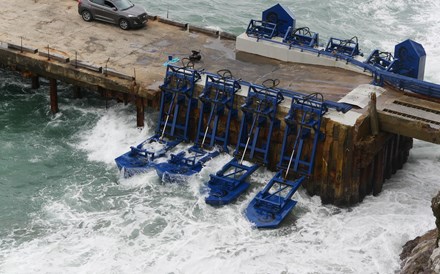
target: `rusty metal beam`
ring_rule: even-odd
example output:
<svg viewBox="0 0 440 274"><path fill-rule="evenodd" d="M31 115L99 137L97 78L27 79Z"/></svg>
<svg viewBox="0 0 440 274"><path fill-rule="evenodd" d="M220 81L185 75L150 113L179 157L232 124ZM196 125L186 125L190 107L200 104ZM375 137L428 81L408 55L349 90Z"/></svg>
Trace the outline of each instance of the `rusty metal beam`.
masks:
<svg viewBox="0 0 440 274"><path fill-rule="evenodd" d="M144 114L145 110L144 99L141 97L136 97L136 101L137 117L137 127L141 127L140 128L144 127Z"/></svg>
<svg viewBox="0 0 440 274"><path fill-rule="evenodd" d="M59 110L58 105L57 86L57 80L52 78L49 79L50 85L50 98L51 110L53 114L56 114Z"/></svg>

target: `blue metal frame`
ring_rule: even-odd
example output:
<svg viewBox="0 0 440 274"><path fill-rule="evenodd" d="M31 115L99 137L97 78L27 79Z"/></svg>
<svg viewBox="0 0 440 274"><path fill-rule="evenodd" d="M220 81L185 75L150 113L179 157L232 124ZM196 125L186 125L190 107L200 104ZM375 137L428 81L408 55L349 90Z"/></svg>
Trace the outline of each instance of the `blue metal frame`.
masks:
<svg viewBox="0 0 440 274"><path fill-rule="evenodd" d="M183 151L176 154L171 154L171 159L167 162L155 165L156 170L160 178L166 181L181 181L182 176L188 176L200 172L206 162L220 154L219 150L205 151L206 143L212 150L216 144L220 144L223 150L228 151L227 147L229 143L229 131L231 119L233 116L237 115L237 111L234 107L234 100L235 94L241 87L237 80L233 78L229 70L220 70L221 75L206 74L206 78L205 87L199 98L202 104L199 114L199 120L195 143L187 152ZM224 123L220 130L218 126ZM220 118L225 117L225 119Z"/></svg>
<svg viewBox="0 0 440 274"><path fill-rule="evenodd" d="M202 103L199 119L198 128L195 141L196 145L201 144L201 147L204 147L206 140L210 147L214 147L215 143L220 144L224 151L228 152L229 137L230 133L229 129L232 118L237 116L237 109L235 109L234 102L236 92L241 89L239 81L231 77L226 77L218 75L208 74L207 73L205 87L199 98ZM219 132L219 122L221 122L220 118L226 116L226 122L224 126L223 132ZM221 71L222 72L230 75L230 72L226 70ZM212 120L214 125L211 127ZM211 134L209 131L210 128Z"/></svg>
<svg viewBox="0 0 440 274"><path fill-rule="evenodd" d="M243 113L237 145L234 153L235 155L239 154L241 148L247 149L243 153L249 151L249 159L253 159L257 153L263 157L261 162L265 165L268 164L269 150L272 134L274 129L280 127L280 122L276 117L277 107L284 99L282 92L274 88L267 88L263 86L250 84L246 101L241 107ZM268 128L267 139L265 143L261 142L260 133L262 128Z"/></svg>
<svg viewBox="0 0 440 274"><path fill-rule="evenodd" d="M297 202L291 199L294 194L307 177L311 175L313 170L318 141L324 137L320 130L322 116L326 113L326 109L322 95L313 94L299 99L293 99L291 105L288 115L285 118L286 125L280 159L278 166L280 170L270 181L262 191L258 193L246 209L246 217L259 228L276 228L284 219L293 208ZM311 141L311 150L309 155L306 155L303 150L306 141ZM290 171L297 177L292 180L288 179Z"/></svg>
<svg viewBox="0 0 440 274"><path fill-rule="evenodd" d="M319 34L317 33L311 32L308 27L298 28L296 29L292 27L289 27L283 39L283 42L288 44L289 46L289 50L293 46L295 45L314 48L312 47L318 47L319 41Z"/></svg>
<svg viewBox="0 0 440 274"><path fill-rule="evenodd" d="M184 150L176 154L171 154L171 159L166 162L159 163L154 166L159 177L163 182L174 183L184 182L187 177L200 172L206 162L219 155L221 153L216 150L212 152L208 152L202 149L197 148L193 146L188 151L189 157Z"/></svg>
<svg viewBox="0 0 440 274"><path fill-rule="evenodd" d="M192 110L197 106L197 100L193 96L196 82L201 79L199 72L190 68L180 67L172 65L168 65L164 84L159 87L162 91L159 122L157 126L157 133L162 135L161 137L166 136L183 139L185 141L189 141L188 133L189 127L189 121ZM172 121L168 122L170 117L172 117Z"/></svg>
<svg viewBox="0 0 440 274"><path fill-rule="evenodd" d="M269 88L262 86L250 84L246 101L241 107L243 114L237 145L234 154L236 158L243 147L241 160L234 158L229 162L218 172L214 175L210 174L210 181L208 182L209 194L205 200L207 204L216 205L222 205L227 204L233 201L249 187L247 180L259 166L258 163L250 166L243 164L243 160L246 155L247 149L250 152L248 156L249 160L255 159L256 156L261 156L260 161L264 164L268 164L268 157L271 139L274 129L279 127L280 122L276 117L277 106L285 99L281 91L275 88ZM267 140L264 144L259 137L260 133L263 129L267 129Z"/></svg>
<svg viewBox="0 0 440 274"><path fill-rule="evenodd" d="M206 204L217 206L228 204L238 198L241 194L247 190L250 185L246 180L259 168L259 164L255 164L248 166L244 164L240 163L238 159L234 158L232 160L222 167L222 169L215 174L210 174L210 181L208 182L209 194L205 199Z"/></svg>
<svg viewBox="0 0 440 274"><path fill-rule="evenodd" d="M190 113L197 104L197 101L192 98L196 82L201 79L200 74L195 70L188 68L168 65L164 82L160 87L162 91L161 97L160 114L156 134L135 147L131 147L130 151L116 158L115 161L119 169L124 172L124 176L128 177L140 172L144 172L149 169L151 162L157 158L164 156L166 152L181 142L188 140L188 130ZM145 147L152 143L157 143L161 145L161 149L157 150L152 150ZM168 140L168 137L173 137L175 140ZM172 117L171 121L168 120Z"/></svg>
<svg viewBox="0 0 440 274"><path fill-rule="evenodd" d="M327 111L323 101L318 99L317 94L313 94L300 99L296 99L292 100L291 106L288 114L285 118L286 125L278 168L286 171L288 167L291 168L296 174L307 175L311 175L313 170L317 144L320 138L322 139L325 136L320 132L321 118ZM312 150L309 156L303 155L303 150L304 142L312 137ZM292 157L288 151L289 145L293 142L289 141L289 137L294 137L293 143L293 149L295 153L294 164L292 168L288 166L290 161L291 163Z"/></svg>
<svg viewBox="0 0 440 274"><path fill-rule="evenodd" d="M248 36L255 37L258 39L263 38L270 39L274 37L275 35L277 25L274 23L258 20L251 20L247 28L246 33Z"/></svg>
<svg viewBox="0 0 440 274"><path fill-rule="evenodd" d="M357 55L360 55L359 45L357 40L357 36L350 39L346 39L332 38L334 37L330 38L328 42L325 50L326 52L343 54L348 56L353 57Z"/></svg>
<svg viewBox="0 0 440 274"><path fill-rule="evenodd" d="M396 61L393 56L390 52L384 52L380 51L376 48L367 58L365 63L373 66L382 70L387 70L387 71L391 70Z"/></svg>

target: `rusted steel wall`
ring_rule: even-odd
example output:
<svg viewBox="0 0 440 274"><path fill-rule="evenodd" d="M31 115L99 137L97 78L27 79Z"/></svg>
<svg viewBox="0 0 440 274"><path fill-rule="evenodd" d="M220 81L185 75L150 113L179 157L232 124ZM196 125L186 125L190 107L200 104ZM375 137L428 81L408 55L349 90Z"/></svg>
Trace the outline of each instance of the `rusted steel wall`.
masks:
<svg viewBox="0 0 440 274"><path fill-rule="evenodd" d="M310 195L319 195L323 203L331 203L339 206L352 205L361 202L368 194L378 195L381 191L385 179L389 179L407 160L412 144L412 138L381 132L378 136L369 135L369 117L361 117L356 126L349 127L326 120L323 126L326 138L318 150L315 166L314 176L304 185Z"/></svg>

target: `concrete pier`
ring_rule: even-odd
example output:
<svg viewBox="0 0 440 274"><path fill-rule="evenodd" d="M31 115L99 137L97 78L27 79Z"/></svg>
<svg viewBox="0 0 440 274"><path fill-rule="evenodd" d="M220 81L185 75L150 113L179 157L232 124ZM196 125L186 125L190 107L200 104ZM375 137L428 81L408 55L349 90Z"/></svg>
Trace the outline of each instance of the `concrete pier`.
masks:
<svg viewBox="0 0 440 274"><path fill-rule="evenodd" d="M203 69L214 73L221 69L230 69L235 77L250 82L260 84L268 78L281 80L279 87L307 94L321 92L327 100L338 101L355 89L372 81L371 75L343 69L283 62L241 52L236 55L234 35L227 34L158 17L152 18L144 29L124 31L115 26L97 22L84 22L77 12L77 2L60 0L14 1L0 0L0 65L32 75L32 88L38 88L38 76L50 79L51 111L58 112L57 81L73 84L74 97L79 97L81 92L99 91L105 100L112 99L136 105L137 127L143 127L145 107L158 109L160 102L160 92L159 85L163 83L166 68L164 64L170 56L182 59L189 56L194 49L202 51L202 60L195 65L197 69ZM440 143L440 127L435 126L440 119L440 104L425 98L417 98L386 86L377 100L377 111L380 132L371 127L368 107L357 107L345 114L331 111L325 116L322 125L326 139L319 145L316 158L314 176L304 185L310 195L320 195L323 202L339 205L350 205L360 202L367 195L380 193L384 181L405 164L414 137L435 143ZM283 124L272 140L270 169L274 169L278 160L282 139ZM279 106L278 117L281 121L287 113L291 102L286 100ZM230 127L232 146L237 138L239 122L236 118ZM193 136L195 131L198 111L191 115ZM242 103L247 93L243 90L238 93L236 102ZM47 52L49 47L51 54L60 58L49 58L36 52ZM417 110L413 116L401 115L409 109ZM21 45L30 50L21 50L22 46L14 48L7 45ZM203 89L202 85L197 85L197 93Z"/></svg>

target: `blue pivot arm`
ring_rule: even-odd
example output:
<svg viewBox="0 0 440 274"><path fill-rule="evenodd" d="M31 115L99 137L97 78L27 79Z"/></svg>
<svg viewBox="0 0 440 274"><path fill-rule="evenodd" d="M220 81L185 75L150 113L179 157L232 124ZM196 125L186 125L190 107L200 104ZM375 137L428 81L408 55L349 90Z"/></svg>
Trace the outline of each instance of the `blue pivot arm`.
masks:
<svg viewBox="0 0 440 274"><path fill-rule="evenodd" d="M230 71L228 70L220 70L217 75L207 74L205 87L199 98L202 103L202 106L200 112L198 128L195 143L203 148L206 142L210 147L214 147L215 144L219 144L224 151L228 151L229 137L230 133L229 131L231 119L237 115L237 111L234 105L234 100L235 94L241 87L238 80L234 79ZM222 117L226 117L226 119L222 119Z"/></svg>
<svg viewBox="0 0 440 274"><path fill-rule="evenodd" d="M259 165L255 164L249 166L243 163L244 158L248 149L250 150L249 159L253 159L256 153L262 155L264 165L268 162L268 153L272 134L275 127L279 126L279 120L276 119L276 113L277 107L284 99L283 95L278 90L274 88L279 82L271 79L272 87L250 85L246 102L241 108L243 112L242 120L236 149L234 153L236 157L229 162L218 172L214 175L210 174L210 181L208 182L209 194L205 200L208 204L215 205L222 205L227 204L233 201L237 198L249 187L248 178L258 169ZM267 142L262 144L258 142L259 136L262 129L267 129ZM236 158L241 148L244 148L240 160Z"/></svg>
<svg viewBox="0 0 440 274"><path fill-rule="evenodd" d="M282 171L279 171L270 181L263 190L264 191L259 192L246 209L246 215L249 221L255 224L256 228L277 228L284 219L293 208L297 202L291 199L293 195L304 181L306 177L302 176L294 180L288 180L282 177Z"/></svg>
<svg viewBox="0 0 440 274"><path fill-rule="evenodd" d="M145 141L135 147L131 147L129 151L116 158L115 161L119 169L124 171L124 176L128 177L133 175L150 169L152 161L157 158L164 156L166 151L175 146L183 140L188 140L187 130L189 122L189 114L194 106L192 95L194 91L196 81L200 80L200 74L195 70L185 67L180 67L169 65L167 69L163 84L160 87L162 91L161 98L160 114L158 123L157 134L149 138ZM164 140L164 136L176 138L174 141ZM153 143L158 143L159 149L154 148ZM184 119L177 119L182 116L187 117ZM171 117L171 122L168 121Z"/></svg>
<svg viewBox="0 0 440 274"><path fill-rule="evenodd" d="M280 170L270 181L266 186L251 202L247 208L246 213L247 218L259 228L273 228L277 227L294 207L297 202L291 199L293 195L308 176L312 174L318 141L323 139L323 135L320 131L321 120L326 111L324 100L320 94L313 94L302 98L293 99L289 113L285 118L286 126L283 140L283 144L278 167ZM313 143L309 155L305 154L303 148L306 141ZM288 179L292 174L296 176L293 180ZM291 147L291 152L289 153L289 147ZM288 138L293 135L295 138Z"/></svg>
<svg viewBox="0 0 440 274"><path fill-rule="evenodd" d="M274 37L276 32L277 25L274 23L269 22L260 20L256 20L252 19L249 24L246 31L246 34L251 37L256 37L257 39L262 38L270 39Z"/></svg>
<svg viewBox="0 0 440 274"><path fill-rule="evenodd" d="M222 167L222 169L215 174L210 174L210 181L208 182L209 194L205 199L205 203L216 206L228 204L232 202L238 198L243 192L247 190L250 185L246 180L251 176L253 172L257 170L259 166L256 164L248 166L244 164L238 162L237 158L233 158L232 160Z"/></svg>
<svg viewBox="0 0 440 274"><path fill-rule="evenodd" d="M240 130L237 145L234 154L237 155L240 153L240 149L243 148L242 159L249 149L249 159L254 159L257 155L265 166L269 161L269 152L271 140L274 130L280 126L280 121L276 117L277 106L285 99L281 92L274 87L280 82L277 80L267 79L273 82L271 87L262 86L250 84L248 92L248 96L245 103L241 108L243 112ZM259 135L266 130L267 128L266 142L262 142L263 138Z"/></svg>

